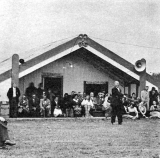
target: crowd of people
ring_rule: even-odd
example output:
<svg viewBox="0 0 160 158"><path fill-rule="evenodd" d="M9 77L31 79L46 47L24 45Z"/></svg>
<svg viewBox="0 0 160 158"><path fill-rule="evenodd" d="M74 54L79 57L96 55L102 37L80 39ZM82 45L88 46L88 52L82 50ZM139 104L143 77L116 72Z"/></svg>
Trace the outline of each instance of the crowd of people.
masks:
<svg viewBox="0 0 160 158"><path fill-rule="evenodd" d="M111 123L114 124L116 116L118 119L118 124L121 125L123 121L123 117L134 119L139 119L142 117L147 118L151 118L155 117L160 118L160 106L159 93L153 86L151 91L148 91L149 87L147 85L141 93L140 98L134 93L130 96L121 93L121 89L119 87L119 82L115 80L115 85L112 89L112 95L104 92L99 92L97 96L94 95L94 92L90 92L90 94L88 94L72 91L71 94L65 93L63 99L53 93L51 89L45 90L42 89L42 84L39 84L38 90L33 83L31 83L19 101L20 93L19 89L14 82L12 86L8 91L7 95L9 99L10 107L10 117L70 117L93 117L94 113L98 111L102 113L107 117L111 117ZM15 143L11 141L8 135L7 121L2 117L0 117L0 148L4 148L8 145L15 145Z"/></svg>
<svg viewBox="0 0 160 158"><path fill-rule="evenodd" d="M63 98L53 93L51 89L43 90L41 82L38 88L34 87L34 83L30 83L30 84L26 91L19 100L20 92L14 83L12 88L10 88L7 94L10 102L10 116L13 117L71 117L93 117L95 111L101 111L106 117L110 117L113 110L111 103L113 99L112 94L107 93L103 92L99 92L97 96L94 95L94 92L90 92L90 94L88 94L72 91L71 94L65 93ZM124 117L135 119L142 117L148 118L149 117L156 117L160 118L159 95L158 91L153 87L151 91L147 91L149 87L147 85L141 93L141 97L139 99L134 92L131 97L124 93L121 97L122 106L119 107L122 108L118 111L121 111Z"/></svg>

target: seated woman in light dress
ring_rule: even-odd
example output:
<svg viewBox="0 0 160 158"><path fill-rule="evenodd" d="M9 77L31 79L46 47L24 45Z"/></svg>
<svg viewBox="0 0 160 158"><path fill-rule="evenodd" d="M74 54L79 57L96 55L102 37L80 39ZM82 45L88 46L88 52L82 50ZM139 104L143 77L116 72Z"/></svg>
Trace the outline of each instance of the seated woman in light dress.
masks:
<svg viewBox="0 0 160 158"><path fill-rule="evenodd" d="M126 112L127 113L122 116L126 118L137 119L138 117L138 112L136 107L135 107L133 102L132 101L129 107L125 107Z"/></svg>
<svg viewBox="0 0 160 158"><path fill-rule="evenodd" d="M91 117L90 113L89 113L92 106L93 108L93 103L90 99L90 97L88 94L85 98L85 100L84 98L81 104L83 107L84 105L85 111L85 117Z"/></svg>
<svg viewBox="0 0 160 158"><path fill-rule="evenodd" d="M160 109L159 105L156 104L156 101L153 101L153 105L151 105L150 110L150 118L160 118Z"/></svg>

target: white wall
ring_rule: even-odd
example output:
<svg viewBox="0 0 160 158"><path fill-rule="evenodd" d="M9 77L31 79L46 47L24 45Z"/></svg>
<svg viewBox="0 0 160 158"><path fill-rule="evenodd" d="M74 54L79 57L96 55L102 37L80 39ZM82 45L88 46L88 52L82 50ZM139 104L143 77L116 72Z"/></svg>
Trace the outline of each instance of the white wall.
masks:
<svg viewBox="0 0 160 158"><path fill-rule="evenodd" d="M9 89L11 86L11 79L12 78L8 79L0 83L0 101L8 101L7 93Z"/></svg>
<svg viewBox="0 0 160 158"><path fill-rule="evenodd" d="M136 94L136 84L131 84L131 96L133 92L134 93Z"/></svg>

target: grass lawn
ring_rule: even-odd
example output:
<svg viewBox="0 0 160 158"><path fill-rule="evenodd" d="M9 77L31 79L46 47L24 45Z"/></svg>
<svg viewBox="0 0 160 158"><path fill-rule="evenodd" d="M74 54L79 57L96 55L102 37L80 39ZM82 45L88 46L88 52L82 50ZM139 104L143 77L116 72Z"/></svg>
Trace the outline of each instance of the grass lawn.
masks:
<svg viewBox="0 0 160 158"><path fill-rule="evenodd" d="M134 120L125 119L122 125L117 125L117 123L111 126L110 120L95 119L76 119L64 119L34 120L10 120L8 126L11 139L16 142L16 146L10 147L4 150L0 149L0 158L54 158L119 158L121 157L126 158L159 158L160 152L160 120L156 119L144 119L133 121Z"/></svg>

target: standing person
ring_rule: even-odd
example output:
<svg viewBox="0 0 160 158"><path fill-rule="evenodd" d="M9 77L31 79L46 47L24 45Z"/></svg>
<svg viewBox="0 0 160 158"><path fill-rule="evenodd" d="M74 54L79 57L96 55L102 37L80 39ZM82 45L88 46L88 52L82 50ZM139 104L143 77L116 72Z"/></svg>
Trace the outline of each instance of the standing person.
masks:
<svg viewBox="0 0 160 158"><path fill-rule="evenodd" d="M26 96L29 98L33 97L32 96L32 94L36 94L37 96L37 88L35 87L33 82L32 81L29 85L29 86L26 90Z"/></svg>
<svg viewBox="0 0 160 158"><path fill-rule="evenodd" d="M53 106L55 97L54 93L52 93L52 90L50 88L48 89L47 98L50 100L51 104L51 116L53 116L53 112L55 107L54 108L54 104Z"/></svg>
<svg viewBox="0 0 160 158"><path fill-rule="evenodd" d="M145 86L145 89L141 91L141 99L144 104L145 104L147 111L149 111L149 92L148 91L149 87L147 86Z"/></svg>
<svg viewBox="0 0 160 158"><path fill-rule="evenodd" d="M9 99L10 109L10 117L14 118L17 117L18 103L19 103L20 91L18 87L17 87L15 83L13 83L12 86L8 91L7 95Z"/></svg>
<svg viewBox="0 0 160 158"><path fill-rule="evenodd" d="M42 99L43 91L44 91L42 87L43 87L42 83L39 83L37 91L37 97L40 99Z"/></svg>
<svg viewBox="0 0 160 158"><path fill-rule="evenodd" d="M111 105L112 109L111 116L111 122L112 124L116 122L115 121L116 115L118 118L118 124L121 125L122 123L122 111L123 109L122 104L122 100L123 94L121 93L121 89L119 87L119 82L117 81L115 81L115 85L113 89L112 87L112 94Z"/></svg>
<svg viewBox="0 0 160 158"><path fill-rule="evenodd" d="M90 92L90 99L93 105L90 109L90 113L92 117L93 115L94 110L95 112L96 99L94 95L94 92Z"/></svg>
<svg viewBox="0 0 160 158"><path fill-rule="evenodd" d="M7 121L2 117L0 117L0 149L2 149L6 147L6 145L12 146L16 144L12 142L11 142L9 137L7 125Z"/></svg>

